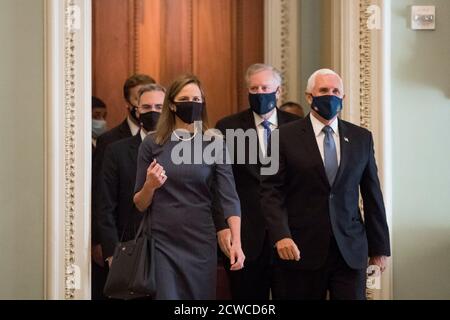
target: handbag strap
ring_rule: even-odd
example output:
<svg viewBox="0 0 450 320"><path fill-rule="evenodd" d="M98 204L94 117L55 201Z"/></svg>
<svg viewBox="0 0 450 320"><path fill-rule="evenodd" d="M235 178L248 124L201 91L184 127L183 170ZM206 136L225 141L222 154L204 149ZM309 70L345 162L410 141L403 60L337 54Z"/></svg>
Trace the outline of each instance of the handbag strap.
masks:
<svg viewBox="0 0 450 320"><path fill-rule="evenodd" d="M135 236L135 241L137 241L137 240L142 233L144 231L148 231L146 230L151 229L151 222L150 215L149 210L150 212L150 207L149 207L144 214L144 216L140 224ZM147 219L149 222L148 226L147 224Z"/></svg>

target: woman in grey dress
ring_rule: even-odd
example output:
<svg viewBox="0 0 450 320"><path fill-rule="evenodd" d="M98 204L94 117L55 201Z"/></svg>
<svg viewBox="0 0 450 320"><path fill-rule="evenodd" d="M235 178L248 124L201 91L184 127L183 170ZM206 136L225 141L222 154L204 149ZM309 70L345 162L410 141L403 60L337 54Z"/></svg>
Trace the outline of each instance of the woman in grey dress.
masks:
<svg viewBox="0 0 450 320"><path fill-rule="evenodd" d="M204 161L203 152L212 141L203 141L203 135L207 130L207 116L201 84L195 76L185 75L176 80L168 90L156 132L147 136L141 145L139 152L134 202L140 211L150 210L151 227L152 235L155 239L156 295L156 300L200 299L204 300L215 299L216 284L217 246L216 233L212 215L213 195L216 202L221 206L232 233L232 238L226 253L230 258L231 270L242 269L245 258L241 248L240 231L240 204L235 188L233 173L230 165L221 163L219 155L217 161ZM226 152L224 140L217 136L211 140L221 142L222 150ZM191 151L179 152L180 148Z"/></svg>

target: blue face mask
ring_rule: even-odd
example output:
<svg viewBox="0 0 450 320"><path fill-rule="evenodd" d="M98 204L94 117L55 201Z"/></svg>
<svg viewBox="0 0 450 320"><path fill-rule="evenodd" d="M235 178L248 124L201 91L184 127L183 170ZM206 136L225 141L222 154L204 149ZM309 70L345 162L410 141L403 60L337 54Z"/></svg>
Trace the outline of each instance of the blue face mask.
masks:
<svg viewBox="0 0 450 320"><path fill-rule="evenodd" d="M250 106L253 111L259 115L263 115L268 113L274 109L276 107L277 101L276 95L277 91L274 91L276 92L265 94L255 94L249 93L249 100Z"/></svg>
<svg viewBox="0 0 450 320"><path fill-rule="evenodd" d="M98 120L92 119L92 134L94 138L98 138L101 134L105 133L107 129L107 124L105 120Z"/></svg>
<svg viewBox="0 0 450 320"><path fill-rule="evenodd" d="M342 99L336 96L332 95L325 95L323 96L313 97L311 108L317 112L321 117L327 120L332 120L342 109Z"/></svg>

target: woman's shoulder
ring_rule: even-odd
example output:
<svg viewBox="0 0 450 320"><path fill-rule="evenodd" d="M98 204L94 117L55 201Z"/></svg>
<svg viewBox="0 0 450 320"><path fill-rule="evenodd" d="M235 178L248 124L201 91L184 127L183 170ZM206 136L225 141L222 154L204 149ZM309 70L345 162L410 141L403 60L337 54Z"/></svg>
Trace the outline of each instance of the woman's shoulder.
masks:
<svg viewBox="0 0 450 320"><path fill-rule="evenodd" d="M217 129L213 128L210 128L203 133L203 135L207 141L215 141L224 142L224 137L222 133Z"/></svg>
<svg viewBox="0 0 450 320"><path fill-rule="evenodd" d="M161 148L161 147L156 141L156 136L154 132L150 132L144 139L142 142L142 147L145 149L150 151Z"/></svg>
<svg viewBox="0 0 450 320"><path fill-rule="evenodd" d="M145 151L144 152L150 153L154 156L161 153L162 151L163 146L157 143L156 140L156 136L155 132L150 132L145 138L142 142L141 148Z"/></svg>
<svg viewBox="0 0 450 320"><path fill-rule="evenodd" d="M147 146L151 146L155 145L156 147L156 140L155 133L153 132L149 132L151 133L148 133L142 142L144 144Z"/></svg>

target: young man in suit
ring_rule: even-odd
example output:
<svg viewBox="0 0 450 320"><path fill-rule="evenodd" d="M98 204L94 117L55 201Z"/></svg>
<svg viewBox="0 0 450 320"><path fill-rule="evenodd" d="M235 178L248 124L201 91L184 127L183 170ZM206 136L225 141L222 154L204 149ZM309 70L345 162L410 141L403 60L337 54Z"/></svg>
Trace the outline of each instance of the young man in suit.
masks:
<svg viewBox="0 0 450 320"><path fill-rule="evenodd" d="M118 126L108 131L97 138L95 151L94 151L92 163L92 182L91 225L91 237L92 245L91 252L94 268L104 268L104 261L101 248L97 223L98 219L97 217L98 213L97 205L100 195L98 188L101 169L106 148L111 144L117 141L134 136L139 132L140 126L136 114L138 99L138 93L142 86L155 83L154 79L146 75L136 74L127 79L124 84L123 91L125 102L125 106L128 112L127 118ZM97 288L103 289L105 276L96 276L102 272L98 272L92 274L92 299L103 299L102 291Z"/></svg>
<svg viewBox="0 0 450 320"><path fill-rule="evenodd" d="M93 96L92 99L92 153L94 153L97 141L97 138L107 131L107 125L106 121L107 113L107 108L105 103L99 98Z"/></svg>
<svg viewBox="0 0 450 320"><path fill-rule="evenodd" d="M107 261L111 263L115 247L119 241L128 241L134 237L140 222L142 218L142 214L135 208L133 200L137 166L137 159L139 147L141 143L150 132L154 131L161 112L165 96L165 88L155 84L151 84L142 87L139 92L139 99L137 113L141 129L136 136L118 141L108 146L105 153L100 180L100 198L98 220L103 257L107 257Z"/></svg>
<svg viewBox="0 0 450 320"><path fill-rule="evenodd" d="M325 299L328 290L332 299L365 299L366 270L368 263L378 265L384 272L387 257L390 253L390 242L384 204L375 162L373 140L371 133L365 129L338 119L338 114L342 109L344 96L343 80L333 70L323 69L314 73L308 81L306 97L311 106L311 113L304 119L285 125L279 132L279 152L280 166L277 174L263 178L261 192L262 206L272 241L278 252L275 273L281 287L280 299ZM359 209L360 191L364 205L364 219Z"/></svg>
<svg viewBox="0 0 450 320"><path fill-rule="evenodd" d="M216 126L226 137L226 129L239 130L253 130L258 138L255 142L258 146L250 146L251 141L246 141L245 156L245 164L239 164L237 158L239 156L236 152L233 169L237 191L240 198L242 211L241 222L242 247L246 257L246 264L242 270L228 273L232 298L239 300L268 300L273 289L272 264L273 249L270 244L264 220L261 209L260 190L261 162L252 163L248 160L253 156L259 159L257 155L250 155L250 150L260 151L264 158L267 154L267 147L271 132L288 123L298 119L298 117L280 110L276 106L281 94L282 79L280 72L270 65L256 64L248 68L246 78L249 96L250 108L244 111L225 118L219 121ZM231 245L230 232L224 221L218 220L216 223L219 246L225 254Z"/></svg>

